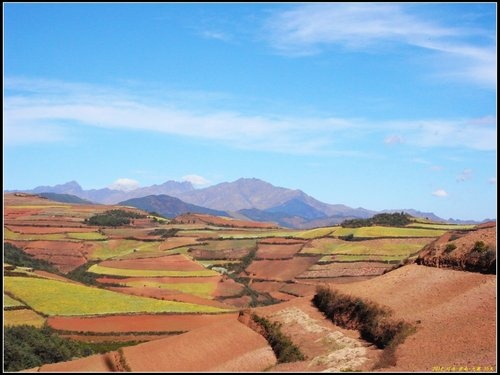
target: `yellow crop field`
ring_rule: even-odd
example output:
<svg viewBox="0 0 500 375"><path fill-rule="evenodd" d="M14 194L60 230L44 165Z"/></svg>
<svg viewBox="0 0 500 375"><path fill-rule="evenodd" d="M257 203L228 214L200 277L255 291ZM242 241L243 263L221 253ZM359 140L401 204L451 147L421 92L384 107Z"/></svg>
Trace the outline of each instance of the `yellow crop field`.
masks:
<svg viewBox="0 0 500 375"><path fill-rule="evenodd" d="M417 227L418 228L433 229L454 230L468 230L472 229L476 226L474 225L465 225L449 224L427 223L420 223L416 222L406 226L406 227L411 228Z"/></svg>
<svg viewBox="0 0 500 375"><path fill-rule="evenodd" d="M217 313L227 311L219 308L188 303L158 300L156 299L123 294L103 289L74 284L53 280L37 278L19 277L4 277L4 290L23 301L34 310L43 314L51 316L59 315L68 316L97 315L127 313L159 313L163 312L186 313Z"/></svg>
<svg viewBox="0 0 500 375"><path fill-rule="evenodd" d="M131 287L151 287L164 289L175 290L184 293L195 295L200 297L212 299L212 294L216 288L216 284L212 282L210 283L200 283L196 282L190 283L189 282L183 283L163 283L151 281L130 281L122 284Z"/></svg>
<svg viewBox="0 0 500 375"><path fill-rule="evenodd" d="M4 294L3 303L4 310L5 308L9 308L14 307L24 306L24 304L12 298L8 295Z"/></svg>
<svg viewBox="0 0 500 375"><path fill-rule="evenodd" d="M191 271L163 270L151 270L129 269L121 269L108 267L97 265L92 265L88 270L88 272L112 276L139 277L202 277L215 276L220 275L215 271L207 269Z"/></svg>
<svg viewBox="0 0 500 375"><path fill-rule="evenodd" d="M301 253L312 254L333 254L356 255L379 255L384 256L405 255L407 256L416 252L432 240L431 238L387 239L382 239L358 241L344 241L332 238L313 240L312 242L301 250Z"/></svg>
<svg viewBox="0 0 500 375"><path fill-rule="evenodd" d="M132 253L141 253L157 251L159 250L160 241L147 242L136 240L114 239L113 240L101 241L96 243L94 251L92 252L91 259L98 259L105 260L114 257L122 257Z"/></svg>
<svg viewBox="0 0 500 375"><path fill-rule="evenodd" d="M108 237L97 232L70 232L72 233L67 233L67 237L71 239L88 240L104 240Z"/></svg>
<svg viewBox="0 0 500 375"><path fill-rule="evenodd" d="M355 237L367 238L371 237L375 238L380 237L439 237L447 231L443 229L426 229L402 227L369 226L371 227L351 228L338 228L333 234L335 237L346 236L351 234Z"/></svg>
<svg viewBox="0 0 500 375"><path fill-rule="evenodd" d="M33 311L28 309L22 309L19 310L4 311L4 323L3 321L4 326L30 325L34 326L39 328L43 326L45 322L45 318Z"/></svg>

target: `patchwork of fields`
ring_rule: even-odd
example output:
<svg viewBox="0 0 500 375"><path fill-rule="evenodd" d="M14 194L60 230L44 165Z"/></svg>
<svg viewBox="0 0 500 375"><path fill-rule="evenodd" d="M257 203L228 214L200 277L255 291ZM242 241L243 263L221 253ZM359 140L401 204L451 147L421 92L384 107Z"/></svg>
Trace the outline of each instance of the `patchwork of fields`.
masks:
<svg viewBox="0 0 500 375"><path fill-rule="evenodd" d="M35 196L7 194L4 198L4 241L22 250L26 256L55 267L55 271L16 267L4 263L4 326L14 326L24 324L40 327L46 323L61 334L81 341L94 342L148 341L204 327L209 324L235 321L238 310L263 305L275 304L314 294L316 285L326 282L335 284L376 277L397 268L437 237L451 229L469 230L473 227L424 222L413 222L405 227L376 226L351 228L336 226L304 230L292 230L263 225L230 228L215 226L219 221L207 219L191 224L159 220L137 209L126 208L144 216L124 226L112 227L89 225L86 220L94 215L121 208L117 206L62 204Z"/></svg>

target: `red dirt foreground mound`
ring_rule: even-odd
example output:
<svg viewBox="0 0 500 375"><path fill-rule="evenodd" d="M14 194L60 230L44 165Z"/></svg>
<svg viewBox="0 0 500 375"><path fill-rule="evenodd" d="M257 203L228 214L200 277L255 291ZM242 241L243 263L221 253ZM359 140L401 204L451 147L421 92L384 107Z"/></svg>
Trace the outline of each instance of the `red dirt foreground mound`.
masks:
<svg viewBox="0 0 500 375"><path fill-rule="evenodd" d="M177 336L154 341L123 349L124 355L129 366L132 371L195 371L236 371L240 372L261 371L275 364L276 358L271 348L263 337L237 320L230 322L217 323Z"/></svg>
<svg viewBox="0 0 500 375"><path fill-rule="evenodd" d="M420 253L416 261L417 264L441 268L449 268L459 270L492 274L496 274L496 222L489 222L480 225L474 230L467 232L456 231L448 232L426 246Z"/></svg>
<svg viewBox="0 0 500 375"><path fill-rule="evenodd" d="M234 320L211 324L191 331L181 335L156 340L130 347L126 347L118 351L65 362L41 366L38 371L62 372L75 371L111 371L158 372L249 372L262 371L276 364L276 358L273 351L264 338L250 328L235 319Z"/></svg>
<svg viewBox="0 0 500 375"><path fill-rule="evenodd" d="M404 342L397 347L395 352L396 366L382 369L383 371L458 371L462 367L463 371L487 371L496 365L496 276L490 275L421 266L412 264L370 280L348 284L330 284L333 288L345 294L349 294L392 308L394 318L401 319L416 326L416 332L406 338Z"/></svg>

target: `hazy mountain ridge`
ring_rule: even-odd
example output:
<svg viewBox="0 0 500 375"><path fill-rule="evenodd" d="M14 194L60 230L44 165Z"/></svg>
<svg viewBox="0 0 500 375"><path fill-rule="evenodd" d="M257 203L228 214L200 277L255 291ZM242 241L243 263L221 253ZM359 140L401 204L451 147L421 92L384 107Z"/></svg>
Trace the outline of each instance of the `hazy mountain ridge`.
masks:
<svg viewBox="0 0 500 375"><path fill-rule="evenodd" d="M187 203L177 198L166 195L149 195L149 196L137 198L133 198L119 203L121 205L131 206L150 212L156 212L165 217L169 218L173 218L179 215L187 212L192 213L207 214L217 216L230 216L229 214L223 211L215 210Z"/></svg>
<svg viewBox="0 0 500 375"><path fill-rule="evenodd" d="M379 212L358 207L354 208L341 204L330 204L319 201L300 190L278 187L264 181L254 178L242 178L232 182L225 182L202 189L195 189L190 182L168 181L162 184L144 187L129 191L114 190L107 188L85 190L75 181L53 186L40 186L33 189L22 191L28 193L40 193L44 192L73 195L83 199L99 203L110 204L126 204L150 211L156 211L169 217L175 212L182 213L186 212L207 213L214 209L214 215L240 217L257 221L271 221L283 226L298 228L308 228L338 224L347 219L362 218L368 218L380 212L406 212L413 216L427 218L431 220L452 223L469 223L476 224L480 222L469 220L442 219L431 212L423 212L413 209L400 209L384 210ZM151 196L168 196L168 198L156 199ZM146 197L146 201L129 201ZM181 201L173 200L169 198L175 198ZM181 212L180 207L186 210Z"/></svg>

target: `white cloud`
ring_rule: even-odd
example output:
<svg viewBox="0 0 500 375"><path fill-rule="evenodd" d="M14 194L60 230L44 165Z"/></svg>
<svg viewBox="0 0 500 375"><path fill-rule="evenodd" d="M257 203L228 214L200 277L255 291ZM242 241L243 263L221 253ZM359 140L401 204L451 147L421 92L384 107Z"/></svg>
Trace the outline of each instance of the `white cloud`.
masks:
<svg viewBox="0 0 500 375"><path fill-rule="evenodd" d="M96 86L43 80L32 80L34 85L29 85L30 80L18 81L7 78L4 102L4 140L7 145L25 142L66 140L76 126L86 126L125 130L154 132L187 137L199 138L218 142L233 147L254 150L261 150L291 154L324 154L344 156L368 156L359 151L358 143L379 139L382 134L400 134L385 138L388 144L402 142L411 147L450 147L489 151L496 150L496 121L479 119L480 125L473 119L442 120L438 119L423 120L375 121L329 117L285 117L266 115L255 116L233 111L207 110L180 108L170 102L162 102L145 90L136 90L134 95L125 89L119 90Z"/></svg>
<svg viewBox="0 0 500 375"><path fill-rule="evenodd" d="M464 169L461 174L458 175L456 179L458 182L462 182L468 180L472 178L472 173L473 173L472 169Z"/></svg>
<svg viewBox="0 0 500 375"><path fill-rule="evenodd" d="M496 184L497 182L497 178L495 177L493 177L489 179L488 182L490 184Z"/></svg>
<svg viewBox="0 0 500 375"><path fill-rule="evenodd" d="M187 181L196 186L202 186L207 185L211 183L211 181L201 176L193 174L189 175L183 176L181 180L183 181Z"/></svg>
<svg viewBox="0 0 500 375"><path fill-rule="evenodd" d="M492 88L496 88L496 49L494 41L494 31L479 30L445 26L417 14L414 6L401 4L339 3L317 3L297 6L290 10L275 14L268 20L266 27L266 35L275 48L285 54L299 56L319 53L331 46L341 46L347 49L371 51L399 44L415 46L439 55L436 60L440 62L440 66L447 67L441 73ZM472 45L466 42L472 36L482 39L481 45ZM447 58L444 65L443 57Z"/></svg>
<svg viewBox="0 0 500 375"><path fill-rule="evenodd" d="M222 41L227 42L231 40L231 36L226 33L218 31L210 30L206 30L201 32L201 36L204 38L209 39L219 40Z"/></svg>
<svg viewBox="0 0 500 375"><path fill-rule="evenodd" d="M109 189L116 190L124 191L126 192L134 190L138 188L139 188L139 182L135 180L126 178L119 178L110 185L108 187Z"/></svg>
<svg viewBox="0 0 500 375"><path fill-rule="evenodd" d="M439 197L447 197L448 195L448 193L443 189L439 189L435 191L431 194L434 196Z"/></svg>

